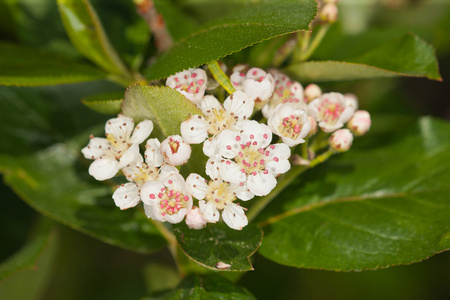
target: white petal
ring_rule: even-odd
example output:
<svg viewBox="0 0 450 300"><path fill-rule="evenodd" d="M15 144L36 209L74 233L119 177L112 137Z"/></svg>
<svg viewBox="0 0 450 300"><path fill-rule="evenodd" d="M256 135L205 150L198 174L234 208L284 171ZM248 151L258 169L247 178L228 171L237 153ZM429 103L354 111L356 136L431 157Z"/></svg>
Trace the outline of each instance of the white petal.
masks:
<svg viewBox="0 0 450 300"><path fill-rule="evenodd" d="M275 176L287 172L290 168L289 158L291 153L288 145L281 143L273 145L266 149L270 149L270 153L266 160L266 168Z"/></svg>
<svg viewBox="0 0 450 300"><path fill-rule="evenodd" d="M244 127L244 132L242 135L243 138L242 141L244 143L251 141L252 145L255 141L257 143L258 147L263 148L267 147L270 143L272 139L272 132L270 128L266 125L253 120L247 122Z"/></svg>
<svg viewBox="0 0 450 300"><path fill-rule="evenodd" d="M342 113L339 118L339 122L344 123L345 123L350 120L350 118L354 115L355 111L355 109L353 107L349 106L347 106Z"/></svg>
<svg viewBox="0 0 450 300"><path fill-rule="evenodd" d="M139 187L134 183L126 183L118 188L114 193L112 197L116 205L117 206L122 210L130 208L135 206L139 203L140 199Z"/></svg>
<svg viewBox="0 0 450 300"><path fill-rule="evenodd" d="M144 120L137 125L133 133L129 142L131 143L135 143L139 144L143 142L151 133L153 129L153 122L150 120Z"/></svg>
<svg viewBox="0 0 450 300"><path fill-rule="evenodd" d="M253 111L254 105L254 100L252 99L243 92L237 91L232 94L225 100L224 105L225 110L229 113L233 113L240 120L250 117Z"/></svg>
<svg viewBox="0 0 450 300"><path fill-rule="evenodd" d="M190 146L181 136L177 135L171 135L162 142L160 147L160 151L164 158L164 161L172 165L177 166L184 164L187 162L191 155L192 150Z"/></svg>
<svg viewBox="0 0 450 300"><path fill-rule="evenodd" d="M220 155L216 155L209 158L206 164L206 173L211 179L215 180L219 180L221 179L219 171L219 167L222 159Z"/></svg>
<svg viewBox="0 0 450 300"><path fill-rule="evenodd" d="M236 230L240 230L248 224L248 220L245 214L244 208L236 204L232 203L228 204L230 205L227 205L222 213L222 217L225 223L231 228Z"/></svg>
<svg viewBox="0 0 450 300"><path fill-rule="evenodd" d="M165 186L171 189L182 192L184 194L188 194L185 181L183 177L179 174L177 173L175 173L168 176L168 177L164 179L164 182L163 182ZM189 198L191 198L189 194Z"/></svg>
<svg viewBox="0 0 450 300"><path fill-rule="evenodd" d="M187 142L191 144L198 144L204 141L208 136L208 124L202 116L194 115L187 120L181 123L180 129L183 139Z"/></svg>
<svg viewBox="0 0 450 300"><path fill-rule="evenodd" d="M227 160L223 161L225 162L221 162L221 164L219 168L220 175L224 181L227 181L233 183L238 183L245 182L247 178L246 174L242 172L239 165L238 165L234 162Z"/></svg>
<svg viewBox="0 0 450 300"><path fill-rule="evenodd" d="M163 164L164 159L160 152L160 143L158 139L154 138L153 139L149 139L146 144L146 148L145 155L147 165L148 165L152 167L159 167Z"/></svg>
<svg viewBox="0 0 450 300"><path fill-rule="evenodd" d="M217 154L218 154L218 140L217 136L213 137L209 137L211 138L205 140L203 146L203 151L206 156L211 157Z"/></svg>
<svg viewBox="0 0 450 300"><path fill-rule="evenodd" d="M211 113L214 109L218 111L223 108L222 107L222 106L218 99L211 95L208 95L204 97L200 105L201 111L206 115L211 114Z"/></svg>
<svg viewBox="0 0 450 300"><path fill-rule="evenodd" d="M261 172L259 172L255 175L249 175L248 177L247 184L250 191L257 196L264 196L270 193L272 189L276 186L277 182L275 178L271 173L265 174Z"/></svg>
<svg viewBox="0 0 450 300"><path fill-rule="evenodd" d="M108 120L105 126L105 134L112 134L116 140L129 140L130 137L134 127L134 120L128 117L122 116L124 115L120 115L116 118L115 118Z"/></svg>
<svg viewBox="0 0 450 300"><path fill-rule="evenodd" d="M254 196L254 194L249 191L246 183L242 183L238 184L230 184L230 189L236 196L238 198L244 201L247 201L253 198Z"/></svg>
<svg viewBox="0 0 450 300"><path fill-rule="evenodd" d="M91 138L89 143L86 147L81 150L86 159L97 159L105 155L105 151L109 151L106 149L111 146L109 142L106 139L102 138Z"/></svg>
<svg viewBox="0 0 450 300"><path fill-rule="evenodd" d="M220 212L217 210L217 206L216 203L210 201L208 202L202 200L200 201L199 202L199 208L205 219L208 223L215 223L219 221Z"/></svg>
<svg viewBox="0 0 450 300"><path fill-rule="evenodd" d="M143 160L142 155L138 154L134 162L122 168L121 169L125 176L126 176L127 180L132 181L134 176L134 174L138 173L139 171L137 167L141 167Z"/></svg>
<svg viewBox="0 0 450 300"><path fill-rule="evenodd" d="M179 210L176 214L170 215L171 214L166 214L163 218L168 222L172 224L176 224L181 222L189 211L191 210L191 207L187 208L184 208Z"/></svg>
<svg viewBox="0 0 450 300"><path fill-rule="evenodd" d="M100 159L96 159L90 166L89 169L89 174L95 178L97 180L101 181L109 179L113 177L119 170L119 163L114 158L110 157L104 157Z"/></svg>
<svg viewBox="0 0 450 300"><path fill-rule="evenodd" d="M172 174L176 174L179 173L179 170L175 167L171 165L165 164L164 164L160 167L159 172L160 172L159 175L158 180L163 181L169 176Z"/></svg>
<svg viewBox="0 0 450 300"><path fill-rule="evenodd" d="M155 214L155 206L151 205L148 205L144 203L144 208L146 216L149 218L163 222L164 222L164 218L163 220L161 217L159 217L160 219L157 218L157 214Z"/></svg>
<svg viewBox="0 0 450 300"><path fill-rule="evenodd" d="M141 188L141 199L145 204L150 205L156 205L160 202L159 201L158 195L164 187L163 183L159 181L147 181Z"/></svg>
<svg viewBox="0 0 450 300"><path fill-rule="evenodd" d="M218 141L218 154L222 155L224 157L229 158L233 158L236 156L240 149L241 139L241 137L239 137L239 133L234 131L228 130L224 130L216 137Z"/></svg>
<svg viewBox="0 0 450 300"><path fill-rule="evenodd" d="M195 173L192 173L187 177L186 182L186 187L188 191L193 197L197 199L202 200L204 199L206 195L208 190L208 186L205 179L199 175Z"/></svg>
<svg viewBox="0 0 450 300"><path fill-rule="evenodd" d="M123 153L119 161L119 168L122 168L136 161L140 155L139 150L139 145L137 144L132 144L130 148Z"/></svg>

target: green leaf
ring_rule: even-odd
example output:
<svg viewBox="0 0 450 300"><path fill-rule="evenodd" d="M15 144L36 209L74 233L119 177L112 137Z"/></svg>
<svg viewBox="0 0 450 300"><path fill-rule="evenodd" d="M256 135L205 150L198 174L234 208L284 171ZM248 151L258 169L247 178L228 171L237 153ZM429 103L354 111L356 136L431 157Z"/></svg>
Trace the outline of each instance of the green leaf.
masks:
<svg viewBox="0 0 450 300"><path fill-rule="evenodd" d="M205 299L215 300L230 299L237 300L252 299L256 299L252 294L245 289L233 283L222 277L215 275L204 276L192 275L193 276L186 277L175 290L166 293L162 295L144 298L150 300L163 300L200 299L198 300Z"/></svg>
<svg viewBox="0 0 450 300"><path fill-rule="evenodd" d="M186 255L199 264L207 268L215 270L234 271L242 271L253 270L249 257L254 254L260 245L262 238L262 231L254 225L250 224L239 231L231 229L224 223L210 224L206 227L200 230L194 230L190 229L184 224L178 224L173 226L174 233L180 246ZM220 263L231 265L229 268L221 268Z"/></svg>
<svg viewBox="0 0 450 300"><path fill-rule="evenodd" d="M131 86L126 90L124 100L122 107L123 113L127 116L132 117L137 122L146 119L153 120L159 128L164 136L180 134L180 126L182 122L189 118L190 115L202 115L201 111L191 102L185 98L182 94L171 88L167 87L147 86L137 84Z"/></svg>
<svg viewBox="0 0 450 300"><path fill-rule="evenodd" d="M196 26L192 18L190 18L187 14L180 10L179 4L174 3L172 0L155 0L154 2L156 6L157 11L162 15L166 26L173 40L178 40L184 37L193 32Z"/></svg>
<svg viewBox="0 0 450 300"><path fill-rule="evenodd" d="M9 277L16 273L25 269L30 269L36 266L36 262L41 254L45 249L48 245L50 241L54 238L53 226L53 222L43 218L39 223L31 240L27 242L25 246L19 251L0 265L0 282L2 282Z"/></svg>
<svg viewBox="0 0 450 300"><path fill-rule="evenodd" d="M112 92L108 93L104 93L91 96L81 99L82 103L93 110L105 114L116 114L120 113L123 100L124 96L124 92Z"/></svg>
<svg viewBox="0 0 450 300"><path fill-rule="evenodd" d="M149 69L145 71L145 75L151 80L159 79L174 74L179 71L207 63L243 49L261 41L301 30L309 30L308 25L316 15L316 1L308 0L273 0L254 3L205 25L198 31L175 43L167 52L163 53Z"/></svg>
<svg viewBox="0 0 450 300"><path fill-rule="evenodd" d="M55 57L54 55L45 54L33 49L20 46L4 42L0 42L0 84L11 86L37 86L63 84L97 80L105 78L106 74L94 67L87 64L82 63Z"/></svg>
<svg viewBox="0 0 450 300"><path fill-rule="evenodd" d="M81 147L71 144L56 144L44 151L31 155L24 156L0 155L0 171L4 173L5 182L26 202L39 212L63 224L97 238L107 243L138 252L148 253L161 248L166 244L157 229L146 217L142 210L136 209L122 211L115 206L111 197L113 189L91 179L87 173L87 168L77 164Z"/></svg>
<svg viewBox="0 0 450 300"><path fill-rule="evenodd" d="M312 61L293 64L287 67L285 71L292 76L303 81L330 81L362 79L384 77L409 76L412 77L424 77L435 80L442 80L438 70L438 65L434 50L430 45L412 33L409 33L400 38L392 40L381 45L360 55L340 61Z"/></svg>
<svg viewBox="0 0 450 300"><path fill-rule="evenodd" d="M111 44L105 33L101 23L94 9L88 0L58 0L57 2L61 17L67 33L72 43L79 52L105 70L116 75L129 75L129 71L123 63Z"/></svg>
<svg viewBox="0 0 450 300"><path fill-rule="evenodd" d="M24 299L41 299L51 278L51 273L55 260L58 240L51 222L47 219L41 218L34 231L31 239L23 248L3 263L0 267L0 299L14 299L19 300ZM26 288L23 287L26 282Z"/></svg>
<svg viewBox="0 0 450 300"><path fill-rule="evenodd" d="M395 133L375 135L371 140L369 135L355 141L355 147L348 152L332 159L327 163L305 173L292 183L291 188L275 199L260 218L264 227L265 238L259 253L276 262L294 267L349 271L379 268L420 261L434 254L450 248L450 204L448 196L450 191L450 124L429 118L422 118L415 126L395 128Z"/></svg>

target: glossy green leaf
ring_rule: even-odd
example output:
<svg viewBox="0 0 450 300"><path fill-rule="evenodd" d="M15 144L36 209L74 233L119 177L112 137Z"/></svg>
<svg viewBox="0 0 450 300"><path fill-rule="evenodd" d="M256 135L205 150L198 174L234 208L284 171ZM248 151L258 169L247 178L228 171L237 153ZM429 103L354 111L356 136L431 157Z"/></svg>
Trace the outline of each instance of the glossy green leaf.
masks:
<svg viewBox="0 0 450 300"><path fill-rule="evenodd" d="M165 245L165 241L157 229L147 218L141 209L133 209L122 211L116 207L111 197L112 189L103 183L92 180L87 173L87 166L81 167L77 162L80 156L80 147L72 144L56 144L44 151L31 155L24 156L0 155L0 170L4 175L5 181L22 199L39 212L51 218L72 228L88 234L110 244L135 251L145 253L159 249Z"/></svg>
<svg viewBox="0 0 450 300"><path fill-rule="evenodd" d="M29 269L35 266L36 262L41 254L45 249L54 236L53 227L53 223L46 219L42 219L38 225L32 238L15 254L0 265L0 282L1 282L15 273L25 269Z"/></svg>
<svg viewBox="0 0 450 300"><path fill-rule="evenodd" d="M261 244L262 236L261 230L254 225L250 224L239 231L231 229L224 223L210 224L206 227L200 230L194 230L190 229L184 224L178 224L173 226L174 233L180 246L186 255L199 264L207 268L215 270L234 271L241 271L254 270L249 259L256 251ZM231 265L226 268L225 265Z"/></svg>
<svg viewBox="0 0 450 300"><path fill-rule="evenodd" d="M157 60L144 74L151 80L163 78L182 70L201 65L220 58L264 40L300 30L307 30L309 25L316 13L316 2L311 0L275 0L271 1L263 1L246 6L241 9L228 14L204 26L199 30L177 42L166 52L161 55Z"/></svg>
<svg viewBox="0 0 450 300"><path fill-rule="evenodd" d="M91 96L81 99L82 103L93 110L105 114L116 114L120 113L123 100L124 96L124 92L113 92L109 93L104 93Z"/></svg>
<svg viewBox="0 0 450 300"><path fill-rule="evenodd" d="M228 299L239 300L244 300L256 299L252 294L245 289L233 283L222 277L215 275L204 276L192 275L193 276L186 277L175 290L156 296L144 298L148 300L169 300L196 299L200 300L204 299L213 300L224 300Z"/></svg>
<svg viewBox="0 0 450 300"><path fill-rule="evenodd" d="M265 238L259 253L276 262L294 267L336 270L354 270L373 269L416 262L450 248L450 204L449 200L450 186L450 124L429 118L424 118L409 127L396 127L394 133L376 135L371 139L369 135L356 140L354 149L318 167L303 174L264 211L259 220L264 227Z"/></svg>
<svg viewBox="0 0 450 300"><path fill-rule="evenodd" d="M179 5L175 3L171 0L155 0L154 2L156 6L157 11L162 15L166 26L173 40L178 40L186 36L194 31L196 26L192 18L186 13L181 10Z"/></svg>
<svg viewBox="0 0 450 300"><path fill-rule="evenodd" d="M362 79L384 77L409 76L412 77L424 77L435 80L442 80L439 73L437 60L433 48L423 40L411 33L400 38L392 40L370 50L363 54L340 61L312 61L294 64L287 67L285 71L292 76L303 81L330 81Z"/></svg>
<svg viewBox="0 0 450 300"><path fill-rule="evenodd" d="M53 223L47 219L41 218L34 231L31 239L15 254L3 263L0 267L0 299L28 300L33 299L41 299L51 278L52 268L56 259L57 244L58 240L53 227ZM26 288L23 287L26 282Z"/></svg>
<svg viewBox="0 0 450 300"><path fill-rule="evenodd" d="M161 131L164 136L180 134L180 126L182 122L189 118L190 115L202 115L201 111L191 102L185 98L182 94L171 88L167 87L149 86L136 84L128 88L125 93L124 101L122 107L123 113L127 116L132 117L137 122L144 119L150 119L154 121Z"/></svg>
<svg viewBox="0 0 450 300"><path fill-rule="evenodd" d="M106 77L105 73L90 65L56 57L52 55L42 53L36 50L9 43L0 42L0 84L11 86L37 86L73 83L102 79Z"/></svg>
<svg viewBox="0 0 450 300"><path fill-rule="evenodd" d="M108 72L119 75L128 74L128 70L119 57L106 35L96 12L88 0L58 0L57 3L67 33L72 43L77 49L82 54Z"/></svg>

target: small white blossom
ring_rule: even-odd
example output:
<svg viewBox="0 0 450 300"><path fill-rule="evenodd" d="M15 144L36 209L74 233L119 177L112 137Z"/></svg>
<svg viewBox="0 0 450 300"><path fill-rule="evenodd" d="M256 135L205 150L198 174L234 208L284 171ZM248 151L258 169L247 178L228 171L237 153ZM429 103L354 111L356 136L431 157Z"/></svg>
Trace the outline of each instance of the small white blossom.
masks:
<svg viewBox="0 0 450 300"><path fill-rule="evenodd" d="M266 101L271 97L274 89L274 79L272 75L259 68L252 68L248 70L246 74L243 73L241 68L234 70L230 77L230 80L235 88L238 90L244 91L249 97L255 101L255 105L257 105L257 108L261 108Z"/></svg>
<svg viewBox="0 0 450 300"><path fill-rule="evenodd" d="M304 101L308 103L322 95L322 91L318 85L314 84L310 84L305 88L304 93Z"/></svg>
<svg viewBox="0 0 450 300"><path fill-rule="evenodd" d="M167 78L166 85L176 90L185 96L189 100L195 104L198 104L203 98L207 85L207 76L205 71L201 69L190 69L175 74Z"/></svg>
<svg viewBox="0 0 450 300"><path fill-rule="evenodd" d="M283 142L287 144L290 147L300 144L305 142L304 138L310 133L311 126L306 113L304 110L300 110L295 108L295 104L291 103L285 103L283 104L279 104L271 117L268 121L268 125L272 132L281 137Z"/></svg>
<svg viewBox="0 0 450 300"><path fill-rule="evenodd" d="M351 118L355 111L354 104L353 100L346 100L342 94L338 93L326 93L318 98L310 102L308 106L308 114L312 116L319 122L319 126L323 131L328 132L332 132L340 128Z"/></svg>
<svg viewBox="0 0 450 300"><path fill-rule="evenodd" d="M353 136L349 129L339 129L331 135L329 140L330 144L331 147L335 150L339 152L344 152L349 150L352 144L353 140Z"/></svg>
<svg viewBox="0 0 450 300"><path fill-rule="evenodd" d="M284 143L269 145L272 139L272 132L268 126L254 121L246 121L241 132L235 132L226 130L221 134L219 142L219 154L225 158L221 163L220 170L221 179L234 183L246 183L249 189L254 195L261 196L267 195L276 185L276 181L275 177L289 170L290 166L288 159L290 155L290 148Z"/></svg>
<svg viewBox="0 0 450 300"><path fill-rule="evenodd" d="M225 223L231 228L236 230L240 230L249 223L245 214L245 208L233 202L238 198L245 201L254 197L253 193L250 192L244 183L230 183L225 181L221 178L219 169L220 167L221 157L217 155L208 160L206 167L206 172L213 180L207 181L199 175L194 173L190 174L186 181L188 191L196 198L199 199L199 208L204 219L210 223L216 223L219 219L219 211L222 211L222 217Z"/></svg>
<svg viewBox="0 0 450 300"><path fill-rule="evenodd" d="M371 119L370 115L367 111L361 110L357 110L354 115L349 121L347 125L350 130L356 135L363 135L368 132L371 126Z"/></svg>
<svg viewBox="0 0 450 300"><path fill-rule="evenodd" d="M268 119L271 117L275 110L278 105L284 103L294 103L293 107L297 109L307 109L307 105L303 99L303 87L299 82L293 81L287 76L283 74L278 72L274 72L275 87L272 96L262 109L262 114Z"/></svg>
<svg viewBox="0 0 450 300"><path fill-rule="evenodd" d="M141 197L144 204L145 214L150 218L162 222L166 221L173 224L181 222L185 216L192 209L192 198L188 192L183 177L179 174L171 174L162 181L151 181L147 182L142 186L141 193Z"/></svg>
<svg viewBox="0 0 450 300"><path fill-rule="evenodd" d="M141 201L140 192L141 188L146 182L156 180L162 180L173 173L178 173L178 169L170 165L163 164L163 158L159 150L160 145L158 139L149 139L147 142L145 154L145 164L141 155L131 164L123 168L122 171L129 182L121 185L117 188L113 195L114 203L122 210L136 206Z"/></svg>
<svg viewBox="0 0 450 300"><path fill-rule="evenodd" d="M168 137L161 143L160 150L166 162L174 166L182 165L186 163L190 157L192 151L190 145L186 142L184 140L181 136L177 135L173 135Z"/></svg>
<svg viewBox="0 0 450 300"><path fill-rule="evenodd" d="M221 132L226 129L236 131L241 129L242 121L246 119L253 113L254 101L249 98L246 94L240 91L236 91L227 98L223 105L213 96L206 96L199 106L205 116L194 115L182 123L180 129L182 136L188 143L197 144L204 141L203 150L205 154L210 157L217 153L217 139Z"/></svg>
<svg viewBox="0 0 450 300"><path fill-rule="evenodd" d="M98 180L104 180L112 178L120 169L133 162L139 155L139 144L143 142L150 134L153 129L153 124L151 120L146 120L139 123L133 132L134 120L119 114L119 117L108 120L105 127L106 138L96 138L92 136L88 145L82 149L83 155L88 159L93 159L94 161L89 168L89 174Z"/></svg>
<svg viewBox="0 0 450 300"><path fill-rule="evenodd" d="M185 222L190 229L193 229L198 230L204 228L206 225L207 221L204 219L200 210L198 207L194 206L186 216Z"/></svg>

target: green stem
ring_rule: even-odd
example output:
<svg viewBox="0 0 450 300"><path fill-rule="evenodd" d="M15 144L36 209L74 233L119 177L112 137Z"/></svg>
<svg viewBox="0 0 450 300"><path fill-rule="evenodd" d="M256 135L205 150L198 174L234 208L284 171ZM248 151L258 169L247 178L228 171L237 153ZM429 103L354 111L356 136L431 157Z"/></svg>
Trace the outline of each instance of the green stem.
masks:
<svg viewBox="0 0 450 300"><path fill-rule="evenodd" d="M304 48L304 44L302 41L302 48L300 52L296 55L295 60L295 61L300 62L305 61L310 58L310 57L315 51L320 44L328 30L330 26L329 24L325 24L320 26L318 31L315 35L312 41L308 46L307 48Z"/></svg>
<svg viewBox="0 0 450 300"><path fill-rule="evenodd" d="M305 171L327 160L334 153L331 149L326 152L320 155L310 162L310 165L306 166L296 166L292 167L290 171L282 176L276 186L269 195L263 197L257 200L253 206L252 206L247 214L247 217L249 222L256 218L257 215L277 196L299 175Z"/></svg>
<svg viewBox="0 0 450 300"><path fill-rule="evenodd" d="M308 160L308 139L306 139L304 143L302 145L302 158L306 160Z"/></svg>
<svg viewBox="0 0 450 300"><path fill-rule="evenodd" d="M208 67L211 72L213 76L220 85L230 94L234 93L236 90L232 84L230 80L227 75L223 72L218 63L218 61L214 61L210 63L209 62Z"/></svg>

